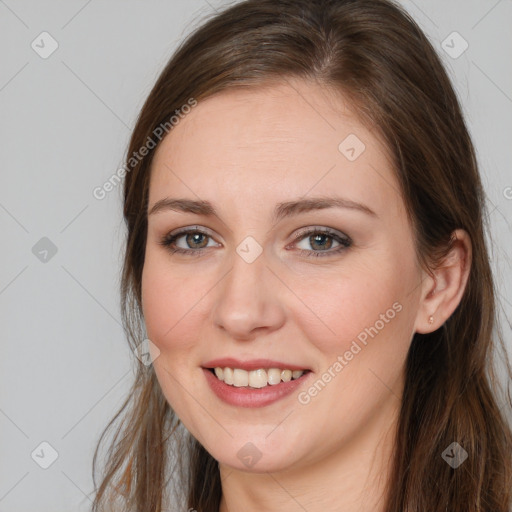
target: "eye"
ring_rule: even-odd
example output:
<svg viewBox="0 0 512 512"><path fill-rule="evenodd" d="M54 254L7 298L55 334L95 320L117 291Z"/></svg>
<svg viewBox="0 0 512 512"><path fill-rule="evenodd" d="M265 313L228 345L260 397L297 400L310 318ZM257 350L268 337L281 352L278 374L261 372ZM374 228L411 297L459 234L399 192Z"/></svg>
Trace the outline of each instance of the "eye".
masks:
<svg viewBox="0 0 512 512"><path fill-rule="evenodd" d="M337 232L329 228L321 227L316 227L303 230L294 235L294 238L313 248L313 250L299 248L299 253L308 257L331 256L339 253L347 249L352 244L352 240L341 232ZM332 250L330 250L336 242L338 245Z"/></svg>
<svg viewBox="0 0 512 512"><path fill-rule="evenodd" d="M177 253L191 255L196 255L208 247L208 238L211 239L211 235L195 227L193 228L186 228L174 233L171 232L160 241L160 245L168 248L171 253ZM180 244L179 239L183 239L181 247Z"/></svg>
<svg viewBox="0 0 512 512"><path fill-rule="evenodd" d="M304 229L294 235L295 239L301 241L294 244L302 243L309 244L312 250L299 248L299 253L307 257L330 256L337 254L347 249L352 244L352 240L348 236L329 228L321 227L310 228ZM210 234L196 227L192 228L185 228L173 233L166 234L159 243L168 249L172 254L176 253L183 254L190 256L199 256L206 249L213 246L208 245L208 239L213 240Z"/></svg>

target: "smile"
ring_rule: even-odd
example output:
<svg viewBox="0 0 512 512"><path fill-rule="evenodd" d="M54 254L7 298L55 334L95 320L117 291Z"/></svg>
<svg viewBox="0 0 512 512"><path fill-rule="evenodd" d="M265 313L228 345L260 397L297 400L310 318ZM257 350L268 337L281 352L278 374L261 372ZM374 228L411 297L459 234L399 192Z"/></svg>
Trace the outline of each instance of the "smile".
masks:
<svg viewBox="0 0 512 512"><path fill-rule="evenodd" d="M315 375L309 370L295 370L271 368L267 370L262 368L254 370L245 370L237 368L224 367L220 375L221 367L209 368L203 368L202 370L209 388L221 401L232 406L250 408L257 408L266 406L290 396L303 385L310 376ZM225 379L229 381L232 376L233 384L226 383ZM222 379L215 375L216 368ZM234 385L236 377L238 385ZM269 379L274 383L269 385ZM280 380L276 383L278 375Z"/></svg>
<svg viewBox="0 0 512 512"><path fill-rule="evenodd" d="M228 385L236 387L246 387L255 389L259 389L268 386L274 386L284 382L288 382L300 378L307 370L296 370L273 368L266 369L262 368L250 371L238 368L223 367L215 367L212 371L218 379Z"/></svg>

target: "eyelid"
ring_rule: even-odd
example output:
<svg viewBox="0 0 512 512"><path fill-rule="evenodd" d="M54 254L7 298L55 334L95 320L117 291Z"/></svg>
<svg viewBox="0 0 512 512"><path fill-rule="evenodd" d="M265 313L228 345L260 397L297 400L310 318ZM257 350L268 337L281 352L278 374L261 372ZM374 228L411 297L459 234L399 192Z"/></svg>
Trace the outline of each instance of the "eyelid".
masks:
<svg viewBox="0 0 512 512"><path fill-rule="evenodd" d="M210 229L197 225L191 225L178 228L164 235L159 242L159 244L165 247L170 247L171 243L175 243L176 240L191 233L199 233L205 235L216 242L216 240ZM194 249L187 249L177 248L171 252L181 252L194 253L201 253L204 249L208 249L212 247L204 247L206 248Z"/></svg>
<svg viewBox="0 0 512 512"><path fill-rule="evenodd" d="M337 241L340 245L333 250L318 251L303 249L297 249L297 252L307 257L330 256L338 254L347 249L353 244L352 240L349 236L342 232L326 226L309 226L302 228L293 234L294 242L284 247L287 249L299 240L305 239L307 235L317 234L319 233L327 235ZM172 254L179 253L191 256L200 256L203 252L212 247L206 247L194 249L171 248L177 239L190 233L200 233L210 238L215 241L215 237L211 234L211 230L197 225L192 225L179 228L170 232L163 237L159 243L161 245L168 248Z"/></svg>
<svg viewBox="0 0 512 512"><path fill-rule="evenodd" d="M197 231L208 235L214 238L212 231L208 228L198 225L187 225L189 226L184 226L176 229L166 234L165 236L170 238L170 237L181 234L186 234L189 232L193 232Z"/></svg>
<svg viewBox="0 0 512 512"><path fill-rule="evenodd" d="M295 243L298 239L302 239L306 234L321 233L326 234L336 239L340 239L350 244L352 243L352 239L344 233L335 229L323 226L309 226L304 228L299 229L293 236Z"/></svg>

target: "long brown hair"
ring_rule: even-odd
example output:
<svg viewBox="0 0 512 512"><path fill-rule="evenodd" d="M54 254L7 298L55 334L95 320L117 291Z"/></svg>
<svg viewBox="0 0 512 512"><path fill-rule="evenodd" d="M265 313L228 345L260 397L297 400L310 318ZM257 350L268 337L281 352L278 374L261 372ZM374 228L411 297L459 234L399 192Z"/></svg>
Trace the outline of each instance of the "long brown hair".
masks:
<svg viewBox="0 0 512 512"><path fill-rule="evenodd" d="M496 321L495 291L486 243L487 223L485 197L478 171L475 153L455 92L437 54L423 32L402 8L387 0L245 0L214 14L184 41L163 70L141 110L128 147L129 168L124 181L124 218L128 229L121 287L123 324L132 350L144 339L141 288L147 230L147 203L153 147L143 158L133 158L163 124L192 99L199 101L233 87L254 87L295 77L314 81L342 92L351 102L363 122L380 134L390 150L406 207L414 229L418 259L426 270L433 268L450 249L452 231L461 227L471 235L472 267L460 305L442 327L427 335L415 334L406 360L404 391L398 423L394 460L388 486L386 512L508 512L512 501L512 431L499 404L503 390L497 379L493 359L505 346ZM173 510L192 508L201 512L218 512L222 489L217 461L187 432L163 396L152 366L146 366L135 359L138 371L126 401L103 432L93 458L94 485L99 452L107 433L118 423L108 451L93 507L94 512L111 510L161 512L171 502ZM452 442L458 442L468 454L467 460L456 470L440 456ZM170 498L171 483L177 482L175 495ZM510 407L510 396L503 394L504 404ZM512 377L512 369L506 361L507 376Z"/></svg>

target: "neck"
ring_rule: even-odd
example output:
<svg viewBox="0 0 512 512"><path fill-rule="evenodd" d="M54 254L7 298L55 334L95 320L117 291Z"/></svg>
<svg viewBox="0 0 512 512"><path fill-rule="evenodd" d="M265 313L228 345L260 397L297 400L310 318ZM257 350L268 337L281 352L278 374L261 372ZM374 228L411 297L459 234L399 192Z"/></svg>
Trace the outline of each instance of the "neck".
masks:
<svg viewBox="0 0 512 512"><path fill-rule="evenodd" d="M276 472L253 473L240 470L219 464L222 487L222 495L219 512L235 512L241 510L248 512L275 512L285 510L306 510L310 512L325 512L325 510L339 510L345 512L384 512L385 496L394 449L394 438L398 416L399 402L395 397L390 397L391 402L382 408L381 413L355 435L342 447L338 450L322 456L314 463L306 465L299 465Z"/></svg>

